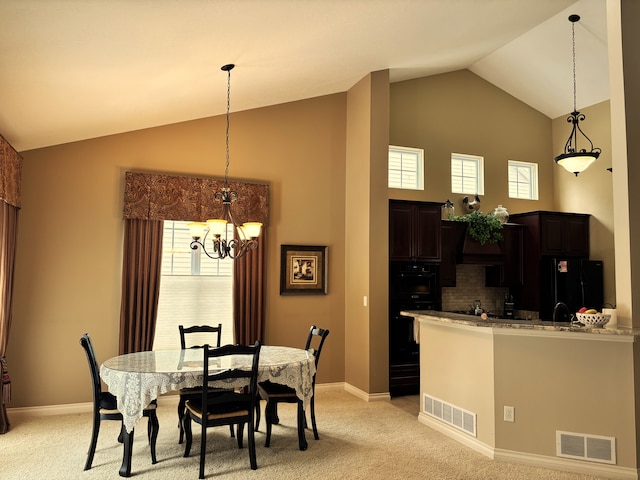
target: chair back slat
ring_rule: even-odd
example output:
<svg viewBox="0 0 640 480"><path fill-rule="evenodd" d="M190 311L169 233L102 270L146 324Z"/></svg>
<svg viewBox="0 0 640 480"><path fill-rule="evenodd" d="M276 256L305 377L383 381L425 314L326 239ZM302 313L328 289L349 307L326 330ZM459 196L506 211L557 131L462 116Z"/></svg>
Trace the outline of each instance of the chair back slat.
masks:
<svg viewBox="0 0 640 480"><path fill-rule="evenodd" d="M216 347L220 347L221 343L222 329L222 324L218 324L217 326L201 325L197 326L185 327L183 325L179 325L180 340L181 344L181 349L192 348L202 348L203 344L213 345ZM187 348L186 336L191 334L216 334L214 342L210 341L213 337L213 335L207 335L207 341L198 345L190 345ZM190 338L202 338L202 335L194 335Z"/></svg>

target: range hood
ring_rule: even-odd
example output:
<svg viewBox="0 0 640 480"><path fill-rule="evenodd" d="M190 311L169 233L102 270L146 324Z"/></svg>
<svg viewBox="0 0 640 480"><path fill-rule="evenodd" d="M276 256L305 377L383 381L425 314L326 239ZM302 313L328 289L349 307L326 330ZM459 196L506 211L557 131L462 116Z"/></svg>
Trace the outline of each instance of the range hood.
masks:
<svg viewBox="0 0 640 480"><path fill-rule="evenodd" d="M456 264L469 264L474 265L497 266L503 265L504 261L504 256L501 244L488 244L482 245L478 242L472 239L467 233L467 223L450 221L449 226L453 229L452 242L455 247L455 252Z"/></svg>
<svg viewBox="0 0 640 480"><path fill-rule="evenodd" d="M469 235L465 233L462 243L462 247L457 257L457 264L464 264L483 265L487 266L502 265L504 262L504 255L500 245L496 243L482 245L478 242L472 239Z"/></svg>

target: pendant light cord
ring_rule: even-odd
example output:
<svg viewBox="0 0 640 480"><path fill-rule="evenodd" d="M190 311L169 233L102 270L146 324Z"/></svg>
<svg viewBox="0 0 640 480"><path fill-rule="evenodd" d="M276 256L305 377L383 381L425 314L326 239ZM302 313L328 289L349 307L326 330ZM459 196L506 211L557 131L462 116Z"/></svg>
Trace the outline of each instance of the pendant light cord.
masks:
<svg viewBox="0 0 640 480"><path fill-rule="evenodd" d="M573 110L577 112L577 96L576 92L577 88L576 75L576 62L575 39L575 22L572 21L571 26L572 24L572 49L573 71L573 106L574 106Z"/></svg>
<svg viewBox="0 0 640 480"><path fill-rule="evenodd" d="M230 161L229 146L229 140L230 118L230 78L231 67L227 71L228 78L227 79L227 98L226 121L226 131L225 135L226 149L226 157L225 180L225 186L229 187L228 186L228 174ZM575 79L575 72L574 77Z"/></svg>

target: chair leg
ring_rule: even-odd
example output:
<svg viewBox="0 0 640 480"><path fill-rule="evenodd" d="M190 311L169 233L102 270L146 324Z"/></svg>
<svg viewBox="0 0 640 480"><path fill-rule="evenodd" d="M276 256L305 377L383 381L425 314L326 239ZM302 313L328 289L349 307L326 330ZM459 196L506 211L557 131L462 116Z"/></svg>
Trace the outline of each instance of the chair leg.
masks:
<svg viewBox="0 0 640 480"><path fill-rule="evenodd" d="M92 463L94 456L96 448L98 436L100 428L100 418L99 413L95 412L94 415L93 422L92 435L88 452L88 454L84 469L85 470L91 469Z"/></svg>
<svg viewBox="0 0 640 480"><path fill-rule="evenodd" d="M237 426L237 431L238 429L237 436L237 440L238 448L243 449L243 445L244 423L238 423ZM248 430L252 430L249 427ZM233 427L233 425L230 426Z"/></svg>
<svg viewBox="0 0 640 480"><path fill-rule="evenodd" d="M184 457L189 457L192 441L191 418L189 414L185 414L183 418L183 429L185 436L185 448Z"/></svg>
<svg viewBox="0 0 640 480"><path fill-rule="evenodd" d="M184 432L183 425L183 421L185 413L185 400L181 395L177 409L178 417L179 439L179 444L183 443Z"/></svg>
<svg viewBox="0 0 640 480"><path fill-rule="evenodd" d="M301 401L298 401L297 404L298 422L297 420L298 428L298 433L299 449L302 451L306 450L308 446L305 435L305 430L304 426L305 420L305 414L303 406Z"/></svg>
<svg viewBox="0 0 640 480"><path fill-rule="evenodd" d="M151 452L152 464L157 464L156 449L156 444L159 431L159 422L155 410L149 413L148 426L148 431L150 448Z"/></svg>
<svg viewBox="0 0 640 480"><path fill-rule="evenodd" d="M272 412L275 402L268 400L267 401L265 408L266 433L265 443L265 447L270 447L270 442L272 427Z"/></svg>
<svg viewBox="0 0 640 480"><path fill-rule="evenodd" d="M230 436L233 438L235 436L234 432L233 425L229 425L230 429Z"/></svg>
<svg viewBox="0 0 640 480"><path fill-rule="evenodd" d="M310 406L310 412L312 427L314 435L315 440L319 440L319 436L316 423L315 412L315 408L314 401L315 395L311 397ZM305 418L306 420L306 415Z"/></svg>
<svg viewBox="0 0 640 480"><path fill-rule="evenodd" d="M205 458L206 452L206 416L202 420L201 439L200 458L200 462L199 479L204 479Z"/></svg>
<svg viewBox="0 0 640 480"><path fill-rule="evenodd" d="M255 439L255 435L254 430L250 424L247 428L248 434L249 451L250 461L250 465L252 470L257 470L256 450Z"/></svg>

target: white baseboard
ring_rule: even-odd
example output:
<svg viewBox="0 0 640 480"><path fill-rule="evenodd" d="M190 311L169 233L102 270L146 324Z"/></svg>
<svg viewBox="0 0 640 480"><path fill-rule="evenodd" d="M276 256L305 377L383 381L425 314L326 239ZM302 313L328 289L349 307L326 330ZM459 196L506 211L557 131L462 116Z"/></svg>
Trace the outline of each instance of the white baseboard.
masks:
<svg viewBox="0 0 640 480"><path fill-rule="evenodd" d="M638 480L640 476L640 470L632 468L555 457L526 453L494 448L479 441L475 438L465 434L459 430L444 423L422 412L418 416L419 422L492 459L508 463L528 465L548 469L621 480Z"/></svg>
<svg viewBox="0 0 640 480"><path fill-rule="evenodd" d="M316 392L340 391L344 391L345 387L345 386L344 382L333 382L335 383L330 383L316 384L315 388Z"/></svg>
<svg viewBox="0 0 640 480"><path fill-rule="evenodd" d="M364 391L350 384L346 383L344 385L344 390L349 393L363 400L368 402L377 401L390 401L391 397L389 392L383 393L377 393L371 394Z"/></svg>

